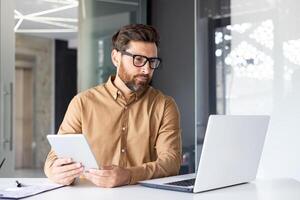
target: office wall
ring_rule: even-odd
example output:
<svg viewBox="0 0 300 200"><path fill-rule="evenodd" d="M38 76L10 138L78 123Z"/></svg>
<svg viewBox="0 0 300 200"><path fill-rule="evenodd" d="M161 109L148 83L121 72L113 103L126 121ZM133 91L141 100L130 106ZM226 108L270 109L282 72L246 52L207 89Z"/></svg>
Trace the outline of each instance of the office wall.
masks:
<svg viewBox="0 0 300 200"><path fill-rule="evenodd" d="M299 104L300 100L300 58L299 54L300 44L300 35L299 18L300 2L296 0L280 1L257 0L251 1L231 0L231 7L232 10L231 17L232 24L240 24L244 23L244 34L232 31L232 40L231 47L239 56L247 59L247 66L242 73L235 68L234 83L231 88L232 101L228 104L232 114L271 114L271 119L270 124L266 139L258 176L267 178L282 177L292 177L300 180L300 161L299 157L300 147L300 108Z"/></svg>
<svg viewBox="0 0 300 200"><path fill-rule="evenodd" d="M161 39L161 46L159 52L159 56L163 58L162 68L156 71L153 78L152 85L162 91L166 94L172 96L176 101L180 110L181 118L183 145L186 147L194 145L194 117L195 113L194 102L194 1L190 0L189 1L175 0L170 1L168 0L153 1L149 0L149 23L156 27L160 33Z"/></svg>

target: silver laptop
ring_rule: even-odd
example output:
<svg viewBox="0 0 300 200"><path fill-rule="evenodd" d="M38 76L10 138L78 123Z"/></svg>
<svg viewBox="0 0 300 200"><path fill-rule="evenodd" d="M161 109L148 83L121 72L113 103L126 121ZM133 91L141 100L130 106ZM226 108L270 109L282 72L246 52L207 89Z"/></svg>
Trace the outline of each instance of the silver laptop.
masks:
<svg viewBox="0 0 300 200"><path fill-rule="evenodd" d="M270 117L258 115L254 116L243 115L239 116L235 115L211 115L209 118L205 137L201 157L199 163L197 174L190 174L175 176L138 182L143 186L196 193L234 185L249 182L255 179L262 151Z"/></svg>

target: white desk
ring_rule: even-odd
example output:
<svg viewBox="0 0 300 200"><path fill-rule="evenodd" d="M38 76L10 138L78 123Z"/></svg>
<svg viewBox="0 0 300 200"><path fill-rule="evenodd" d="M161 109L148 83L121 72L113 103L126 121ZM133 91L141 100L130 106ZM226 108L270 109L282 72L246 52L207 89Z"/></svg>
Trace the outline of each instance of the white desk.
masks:
<svg viewBox="0 0 300 200"><path fill-rule="evenodd" d="M139 185L127 186L116 188L99 188L94 186L88 182L82 182L74 186L65 187L51 191L27 198L25 199L32 200L34 199L39 200L54 200L61 199L84 200L115 200L119 199L124 200L169 200L167 199L176 200L187 200L191 199L196 200L300 200L300 183L292 179L278 179L274 180L257 180L254 182L226 188L196 194L179 192L164 190L148 188ZM25 184L33 184L42 180L41 179L33 178L20 178L18 180ZM0 178L0 185L10 183L15 181L15 178Z"/></svg>

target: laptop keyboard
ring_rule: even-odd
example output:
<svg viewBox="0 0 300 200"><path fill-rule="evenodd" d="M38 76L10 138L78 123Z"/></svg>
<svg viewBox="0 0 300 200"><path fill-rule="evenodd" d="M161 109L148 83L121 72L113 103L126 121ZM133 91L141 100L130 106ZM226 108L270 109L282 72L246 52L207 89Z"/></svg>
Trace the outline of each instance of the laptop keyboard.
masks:
<svg viewBox="0 0 300 200"><path fill-rule="evenodd" d="M188 179L180 181L173 182L167 183L165 184L170 185L183 186L187 187L188 186L193 186L195 182L195 178L191 179Z"/></svg>

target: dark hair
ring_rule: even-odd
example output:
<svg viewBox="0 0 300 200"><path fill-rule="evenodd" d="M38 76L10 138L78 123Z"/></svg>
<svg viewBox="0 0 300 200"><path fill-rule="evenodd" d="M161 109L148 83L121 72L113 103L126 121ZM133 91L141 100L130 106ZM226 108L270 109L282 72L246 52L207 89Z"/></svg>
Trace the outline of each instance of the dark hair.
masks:
<svg viewBox="0 0 300 200"><path fill-rule="evenodd" d="M113 35L112 40L112 48L117 50L120 51L124 51L128 49L128 45L130 41L139 41L150 42L155 43L158 48L159 46L159 35L156 29L153 27L149 25L139 24L132 24L124 26L120 29L120 30Z"/></svg>

